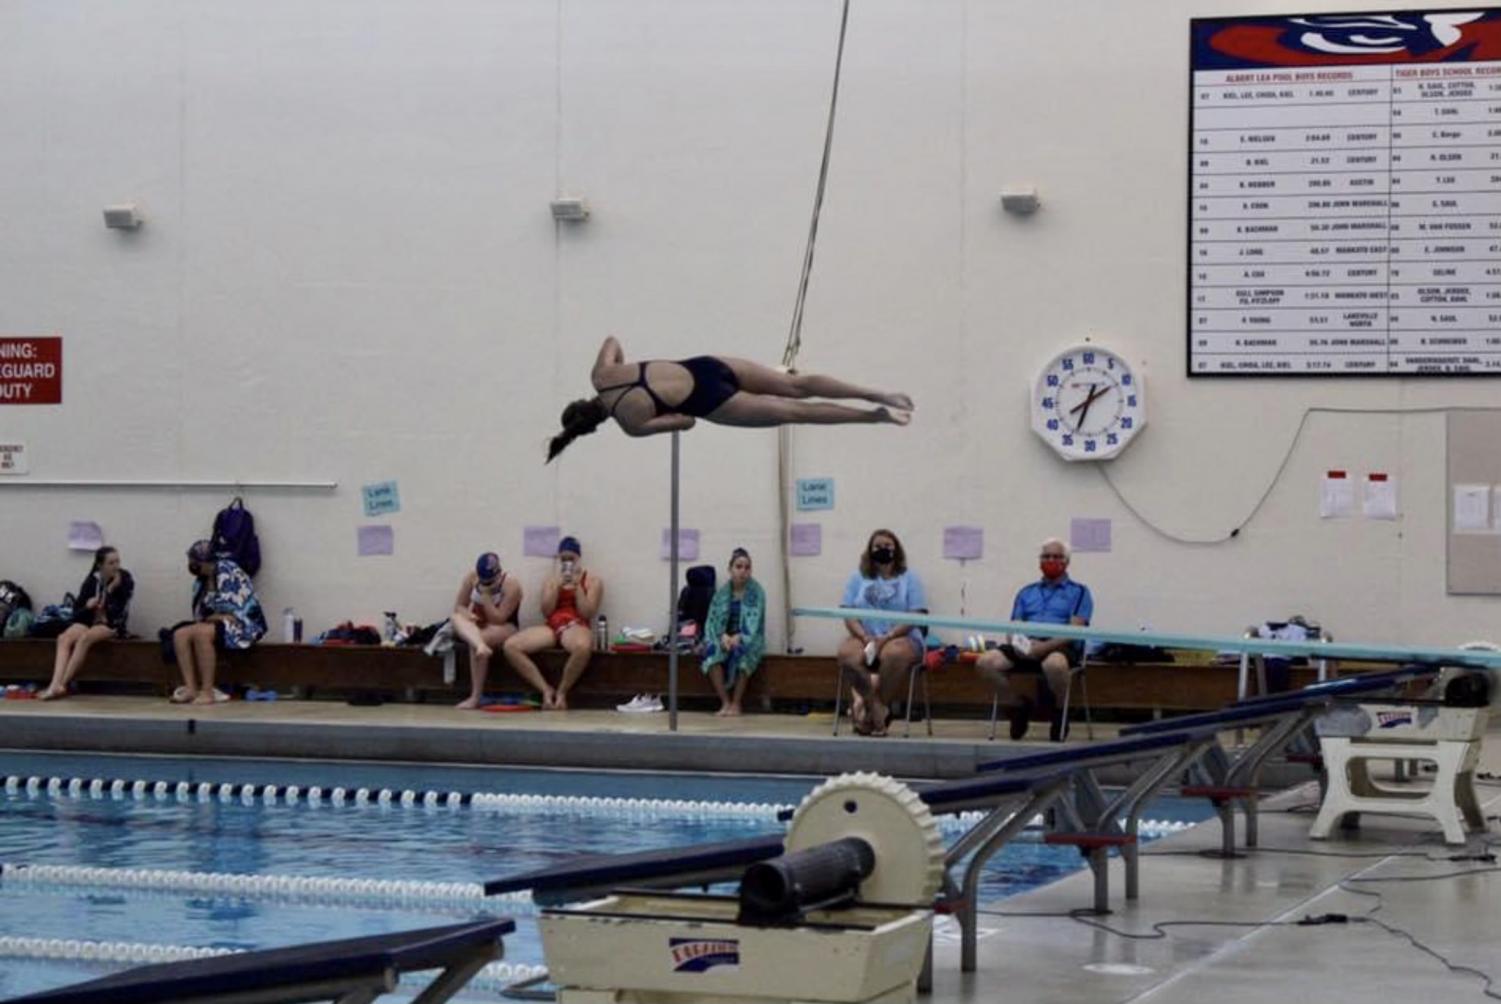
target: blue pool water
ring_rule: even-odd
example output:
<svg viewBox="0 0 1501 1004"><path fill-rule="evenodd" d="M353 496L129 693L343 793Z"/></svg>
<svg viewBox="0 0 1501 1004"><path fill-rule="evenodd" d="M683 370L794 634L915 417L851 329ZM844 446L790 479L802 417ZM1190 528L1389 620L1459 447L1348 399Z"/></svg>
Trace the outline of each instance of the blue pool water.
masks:
<svg viewBox="0 0 1501 1004"><path fill-rule="evenodd" d="M583 796L589 798L677 800L668 811L602 808L599 804L564 807L508 806L458 809L346 804L342 806L164 798L17 791L0 793L0 864L55 865L259 875L476 883L595 852L619 853L781 832L782 826L766 811L738 815L682 806L682 802L793 804L822 778L737 777L413 766L0 753L0 776L288 785ZM428 926L499 913L516 917L519 930L506 940L506 962L540 966L543 960L529 902L379 906L326 904L263 896L22 882L0 884L0 936L250 949ZM991 901L1052 881L1081 867L1077 852L1025 840L1010 845L989 867L980 895ZM96 977L128 965L0 957L0 999ZM1198 803L1154 805L1150 818L1196 820L1205 814Z"/></svg>

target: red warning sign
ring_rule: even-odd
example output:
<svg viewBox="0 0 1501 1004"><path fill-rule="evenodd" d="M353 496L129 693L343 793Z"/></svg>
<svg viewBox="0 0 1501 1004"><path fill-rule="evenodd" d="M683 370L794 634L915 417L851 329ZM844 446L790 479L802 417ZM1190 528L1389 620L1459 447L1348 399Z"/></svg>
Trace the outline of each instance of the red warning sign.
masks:
<svg viewBox="0 0 1501 1004"><path fill-rule="evenodd" d="M62 337L54 337L0 338L0 405L13 404L62 404Z"/></svg>

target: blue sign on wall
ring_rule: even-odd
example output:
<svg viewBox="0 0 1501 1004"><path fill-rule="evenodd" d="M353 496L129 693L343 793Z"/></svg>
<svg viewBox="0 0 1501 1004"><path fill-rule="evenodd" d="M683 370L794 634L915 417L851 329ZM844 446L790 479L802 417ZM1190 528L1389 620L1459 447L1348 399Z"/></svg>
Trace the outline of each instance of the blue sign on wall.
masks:
<svg viewBox="0 0 1501 1004"><path fill-rule="evenodd" d="M829 510L834 508L835 496L834 478L797 479L797 511Z"/></svg>
<svg viewBox="0 0 1501 1004"><path fill-rule="evenodd" d="M364 485L362 489L364 514L368 517L399 512L401 507L397 482L393 480Z"/></svg>

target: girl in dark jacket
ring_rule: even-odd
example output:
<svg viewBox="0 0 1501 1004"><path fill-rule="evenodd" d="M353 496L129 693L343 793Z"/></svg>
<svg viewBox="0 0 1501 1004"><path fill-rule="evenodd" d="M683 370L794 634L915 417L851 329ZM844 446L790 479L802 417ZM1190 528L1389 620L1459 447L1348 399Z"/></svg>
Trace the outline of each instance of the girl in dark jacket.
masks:
<svg viewBox="0 0 1501 1004"><path fill-rule="evenodd" d="M44 701L67 697L69 685L79 671L91 647L100 640L127 637L128 608L133 592L133 580L129 572L121 568L118 550L106 546L96 550L92 568L79 589L74 605L73 622L57 640L52 683L37 696Z"/></svg>

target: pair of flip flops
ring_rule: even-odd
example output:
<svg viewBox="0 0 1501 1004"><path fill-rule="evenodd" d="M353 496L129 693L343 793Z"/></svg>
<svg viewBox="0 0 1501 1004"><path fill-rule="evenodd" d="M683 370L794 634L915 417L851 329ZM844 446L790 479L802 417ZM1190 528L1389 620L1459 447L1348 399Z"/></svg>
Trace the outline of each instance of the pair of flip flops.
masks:
<svg viewBox="0 0 1501 1004"><path fill-rule="evenodd" d="M195 702L195 695L185 686L179 686L173 692L169 699L172 704L188 704ZM230 701L230 695L215 687L213 691L213 703L218 704Z"/></svg>
<svg viewBox="0 0 1501 1004"><path fill-rule="evenodd" d="M867 702L859 700L851 702L850 711L852 729L857 735L875 737L885 737L894 714L888 706L882 725L877 726L870 715Z"/></svg>
<svg viewBox="0 0 1501 1004"><path fill-rule="evenodd" d="M277 691L273 690L261 690L254 687L249 687L244 694L244 700L248 702L273 702L279 699L279 695Z"/></svg>
<svg viewBox="0 0 1501 1004"><path fill-rule="evenodd" d="M501 697L498 701L483 704L479 710L489 713L518 713L531 712L540 710L540 702L535 700L522 697L508 696Z"/></svg>

